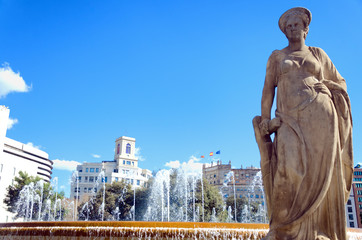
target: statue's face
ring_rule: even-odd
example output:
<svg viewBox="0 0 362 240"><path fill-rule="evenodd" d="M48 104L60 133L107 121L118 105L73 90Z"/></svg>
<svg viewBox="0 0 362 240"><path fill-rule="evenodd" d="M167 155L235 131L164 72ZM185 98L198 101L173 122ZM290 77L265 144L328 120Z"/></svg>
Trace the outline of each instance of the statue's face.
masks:
<svg viewBox="0 0 362 240"><path fill-rule="evenodd" d="M305 31L305 29L303 21L299 16L291 16L287 21L286 25L285 34L289 41L298 41L302 39L304 39Z"/></svg>

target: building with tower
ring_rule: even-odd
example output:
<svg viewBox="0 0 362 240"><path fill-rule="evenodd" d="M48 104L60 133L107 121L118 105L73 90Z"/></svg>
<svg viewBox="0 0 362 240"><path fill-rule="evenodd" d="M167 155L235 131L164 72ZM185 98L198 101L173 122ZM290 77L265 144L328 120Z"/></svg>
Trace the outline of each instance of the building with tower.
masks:
<svg viewBox="0 0 362 240"><path fill-rule="evenodd" d="M92 196L101 188L103 183L109 183L123 181L130 184L134 188L142 187L146 186L147 182L152 176L152 171L145 169L138 168L138 159L135 154L136 149L135 145L136 139L129 137L123 136L115 140L115 151L114 160L110 161L104 161L97 163L84 163L77 166L77 177L72 180L71 191L70 197L75 200L78 198L79 202L86 201Z"/></svg>

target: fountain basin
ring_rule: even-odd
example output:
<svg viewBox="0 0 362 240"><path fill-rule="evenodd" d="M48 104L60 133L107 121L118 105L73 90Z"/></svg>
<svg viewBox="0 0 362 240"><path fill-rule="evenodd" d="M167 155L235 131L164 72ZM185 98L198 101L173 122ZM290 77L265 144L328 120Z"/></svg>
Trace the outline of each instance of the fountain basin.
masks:
<svg viewBox="0 0 362 240"><path fill-rule="evenodd" d="M156 222L106 221L102 222L90 221L75 221L73 222L27 222L5 223L0 223L0 239L19 239L23 240L28 239L95 239L110 239L114 238L131 240L136 239L230 239L260 239L265 236L268 231L268 224L262 224L221 223L183 222ZM362 239L362 230L358 229L349 229L348 234L351 240Z"/></svg>

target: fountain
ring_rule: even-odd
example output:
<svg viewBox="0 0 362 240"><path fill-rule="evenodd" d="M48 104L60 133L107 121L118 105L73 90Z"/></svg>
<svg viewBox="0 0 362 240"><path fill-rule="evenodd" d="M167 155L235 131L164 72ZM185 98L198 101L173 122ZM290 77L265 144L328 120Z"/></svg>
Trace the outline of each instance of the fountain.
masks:
<svg viewBox="0 0 362 240"><path fill-rule="evenodd" d="M264 193L261 171L259 171L254 177L252 181L250 188L249 186L248 202L249 212L250 214L251 207L251 203L254 203L254 205L258 205L257 212L253 215L253 219L249 220L255 223L266 223L268 222L266 206L267 205L263 204L265 198Z"/></svg>
<svg viewBox="0 0 362 240"><path fill-rule="evenodd" d="M0 223L0 239L22 240L27 239L80 239L91 238L104 239L117 238L133 240L146 239L154 239L158 238L165 239L220 239L251 240L260 239L265 236L268 230L268 225L264 224L217 223L175 222L109 222L105 221L101 222L34 222L12 223ZM359 229L349 229L348 234L350 240L362 240L362 231Z"/></svg>
<svg viewBox="0 0 362 240"><path fill-rule="evenodd" d="M233 222L232 206L222 209L213 208L207 223L196 221L204 220L204 200L204 185L200 174L183 168L164 170L159 171L155 177L151 193L150 201L143 217L150 222L130 221L118 221L122 212L118 206L112 211L111 218L105 219L104 211L106 190L102 172L98 178L95 188L102 184L103 188L99 196L102 202L100 209L99 220L115 220L111 221L88 221L90 217L90 212L94 199L92 198L81 207L79 216L86 221L61 222L61 206L62 202L55 193L50 194L50 197L41 203L44 186L40 183L27 185L22 191L22 208L25 220L31 220L31 216L42 216L40 220L52 219L57 221L4 223L0 223L0 239L79 239L89 238L106 239L112 238L131 239L153 239L158 238L169 239L260 239L265 236L268 230L268 224L242 223ZM243 222L250 222L254 220L261 222L266 221L262 217L266 210L260 205L254 218L250 213L250 205L248 205L240 212ZM362 240L362 230L350 229L348 233L350 240ZM129 187L121 189L117 202L121 203L125 201L126 193L130 191ZM128 219L135 219L135 191L133 191L133 205ZM260 186L259 181L256 177L249 191L257 191ZM227 223L216 223L222 214L227 214ZM35 213L36 206L43 206L42 213ZM57 199L53 205L51 201L51 197ZM69 203L75 208L76 202ZM250 197L249 204L255 199Z"/></svg>

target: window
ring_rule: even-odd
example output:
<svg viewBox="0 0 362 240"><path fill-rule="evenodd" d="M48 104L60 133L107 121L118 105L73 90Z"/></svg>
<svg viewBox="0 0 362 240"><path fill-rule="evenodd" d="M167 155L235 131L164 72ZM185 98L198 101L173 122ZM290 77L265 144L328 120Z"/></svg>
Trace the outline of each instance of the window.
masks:
<svg viewBox="0 0 362 240"><path fill-rule="evenodd" d="M134 181L135 180L131 179L131 183L133 186Z"/></svg>
<svg viewBox="0 0 362 240"><path fill-rule="evenodd" d="M78 177L78 182L81 182L81 176Z"/></svg>
<svg viewBox="0 0 362 240"><path fill-rule="evenodd" d="M127 165L131 165L131 161L127 161Z"/></svg>
<svg viewBox="0 0 362 240"><path fill-rule="evenodd" d="M99 172L99 168L96 168L96 172Z"/></svg>
<svg viewBox="0 0 362 240"><path fill-rule="evenodd" d="M355 227L354 222L350 222L349 224L351 228L354 228Z"/></svg>
<svg viewBox="0 0 362 240"><path fill-rule="evenodd" d="M82 172L82 169L80 169L79 172Z"/></svg>
<svg viewBox="0 0 362 240"><path fill-rule="evenodd" d="M259 195L257 194L254 196L257 198L259 198Z"/></svg>
<svg viewBox="0 0 362 240"><path fill-rule="evenodd" d="M132 164L134 167L134 162L132 160Z"/></svg>
<svg viewBox="0 0 362 240"><path fill-rule="evenodd" d="M88 168L86 168L86 172L88 172Z"/></svg>
<svg viewBox="0 0 362 240"><path fill-rule="evenodd" d="M118 144L117 147L117 154L121 153L120 152L120 144Z"/></svg>
<svg viewBox="0 0 362 240"><path fill-rule="evenodd" d="M137 184L139 187L140 183L140 180L137 180Z"/></svg>
<svg viewBox="0 0 362 240"><path fill-rule="evenodd" d="M347 205L352 205L351 202L351 201L352 200L348 199Z"/></svg>
<svg viewBox="0 0 362 240"><path fill-rule="evenodd" d="M349 213L353 212L352 207L348 207L348 212L351 212Z"/></svg>
<svg viewBox="0 0 362 240"><path fill-rule="evenodd" d="M118 177L115 177L115 181L118 182Z"/></svg>
<svg viewBox="0 0 362 240"><path fill-rule="evenodd" d="M105 177L105 181L107 184L107 177Z"/></svg>
<svg viewBox="0 0 362 240"><path fill-rule="evenodd" d="M74 192L80 192L80 187L76 188L78 187L74 188Z"/></svg>
<svg viewBox="0 0 362 240"><path fill-rule="evenodd" d="M89 181L88 180L88 177L86 175L85 177L85 182Z"/></svg>
<svg viewBox="0 0 362 240"><path fill-rule="evenodd" d="M88 188L88 189L89 194L92 190L92 188Z"/></svg>
<svg viewBox="0 0 362 240"><path fill-rule="evenodd" d="M96 170L94 168L90 168L90 172L94 172Z"/></svg>
<svg viewBox="0 0 362 240"><path fill-rule="evenodd" d="M90 176L89 178L89 182L94 182L94 177Z"/></svg>
<svg viewBox="0 0 362 240"><path fill-rule="evenodd" d="M85 186L84 191L86 194L87 192L87 188Z"/></svg>
<svg viewBox="0 0 362 240"><path fill-rule="evenodd" d="M123 160L123 165L125 165L125 160Z"/></svg>
<svg viewBox="0 0 362 240"><path fill-rule="evenodd" d="M349 214L348 217L349 215L349 220L353 220L353 214Z"/></svg>
<svg viewBox="0 0 362 240"><path fill-rule="evenodd" d="M126 146L126 152L127 154L131 154L131 145L128 143Z"/></svg>

